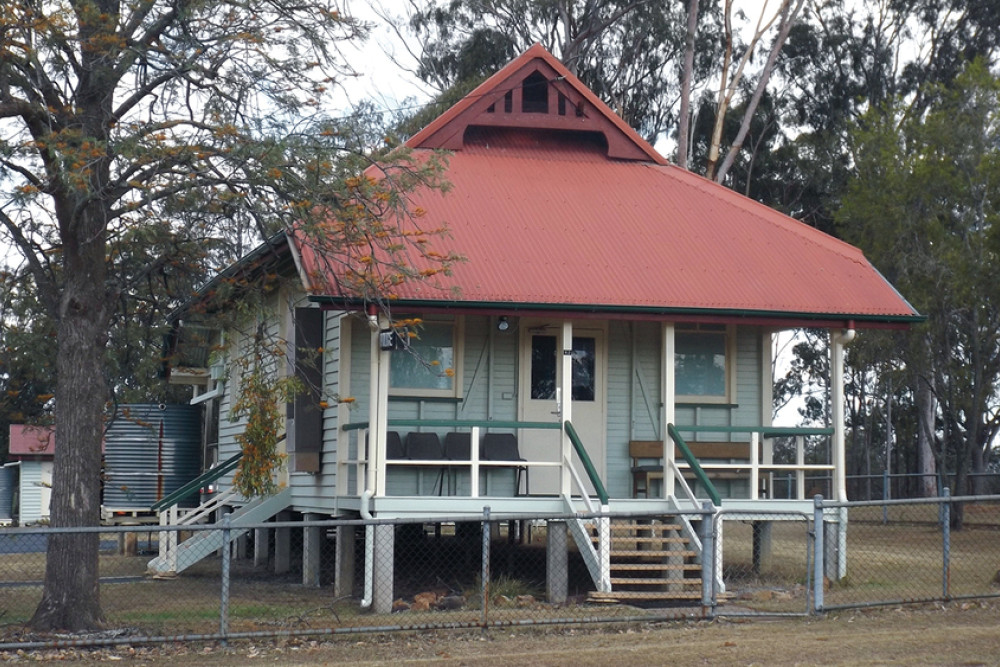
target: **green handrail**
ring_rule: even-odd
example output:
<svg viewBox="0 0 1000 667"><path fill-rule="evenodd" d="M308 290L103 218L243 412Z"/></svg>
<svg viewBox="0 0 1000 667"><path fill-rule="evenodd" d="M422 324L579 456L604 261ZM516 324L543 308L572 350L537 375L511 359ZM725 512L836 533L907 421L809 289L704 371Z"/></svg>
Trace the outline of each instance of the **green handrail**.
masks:
<svg viewBox="0 0 1000 667"><path fill-rule="evenodd" d="M221 464L205 472L151 506L151 510L158 512L177 503L184 498L201 488L215 481L236 468L243 455L241 451Z"/></svg>
<svg viewBox="0 0 1000 667"><path fill-rule="evenodd" d="M562 428L558 422L532 422L510 421L460 420L411 419L388 419L388 426L404 426L438 428L470 428L475 427L495 429L543 429L556 430ZM342 430L349 431L369 428L369 421L348 423L342 426Z"/></svg>
<svg viewBox="0 0 1000 667"><path fill-rule="evenodd" d="M566 421L564 425L568 436L583 464L589 478L603 506L609 504L609 496L595 468L578 435L570 421Z"/></svg>
<svg viewBox="0 0 1000 667"><path fill-rule="evenodd" d="M786 427L764 426L747 426L679 425L675 429L680 432L697 433L760 433L764 438L786 436L831 435L834 431L832 427Z"/></svg>
<svg viewBox="0 0 1000 667"><path fill-rule="evenodd" d="M705 472L673 424L671 423L667 427L670 436L694 473L697 479L705 488L715 507L719 507L722 503L717 491Z"/></svg>

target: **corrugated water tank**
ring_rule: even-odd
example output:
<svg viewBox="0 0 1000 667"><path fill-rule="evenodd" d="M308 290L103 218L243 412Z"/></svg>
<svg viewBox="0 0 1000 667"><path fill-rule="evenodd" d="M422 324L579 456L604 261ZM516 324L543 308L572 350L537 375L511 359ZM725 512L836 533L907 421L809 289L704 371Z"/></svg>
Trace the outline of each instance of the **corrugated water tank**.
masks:
<svg viewBox="0 0 1000 667"><path fill-rule="evenodd" d="M17 475L18 471L18 464L9 464L0 467L0 525L10 524L13 519L13 504L15 491L17 487L18 481Z"/></svg>
<svg viewBox="0 0 1000 667"><path fill-rule="evenodd" d="M198 476L201 471L200 432L200 407L181 404L130 404L118 406L115 417L106 432L105 445L105 481L103 505L108 509L146 509ZM198 497L195 492L181 506L196 506Z"/></svg>

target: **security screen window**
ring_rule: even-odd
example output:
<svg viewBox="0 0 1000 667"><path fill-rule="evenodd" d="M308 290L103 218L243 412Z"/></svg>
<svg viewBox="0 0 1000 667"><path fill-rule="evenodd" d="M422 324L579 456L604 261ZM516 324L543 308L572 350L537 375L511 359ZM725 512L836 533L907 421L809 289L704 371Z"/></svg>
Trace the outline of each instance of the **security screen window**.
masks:
<svg viewBox="0 0 1000 667"><path fill-rule="evenodd" d="M554 400L556 396L558 365L558 338L553 335L532 335L531 340L532 349L531 366L531 400ZM572 401L595 401L596 365L596 340L591 337L574 337L572 350L569 356L572 364Z"/></svg>
<svg viewBox="0 0 1000 667"><path fill-rule="evenodd" d="M395 395L457 397L458 375L458 358L456 346L456 323L452 321L425 320L413 330L417 337L408 337L406 349L396 350L391 353L390 376L391 393Z"/></svg>
<svg viewBox="0 0 1000 667"><path fill-rule="evenodd" d="M732 368L731 333L725 325L678 325L675 331L675 392L678 400L694 402L722 403L732 401L730 393Z"/></svg>

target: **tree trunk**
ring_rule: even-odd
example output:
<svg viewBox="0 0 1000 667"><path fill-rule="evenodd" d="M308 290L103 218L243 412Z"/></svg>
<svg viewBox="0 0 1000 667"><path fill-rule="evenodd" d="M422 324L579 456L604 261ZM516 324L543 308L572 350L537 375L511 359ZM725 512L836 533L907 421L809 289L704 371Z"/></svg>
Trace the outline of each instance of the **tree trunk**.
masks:
<svg viewBox="0 0 1000 667"><path fill-rule="evenodd" d="M103 363L108 327L104 236L100 211L93 210L80 216L93 224L79 222L73 226L72 240L64 245L65 282L59 308L55 434L55 450L51 504L52 527L98 527L100 519L101 446L103 438L103 416L107 395L107 385ZM49 536L43 596L30 623L33 629L41 631L80 631L98 629L104 624L100 604L98 571L99 533L56 533Z"/></svg>
<svg viewBox="0 0 1000 667"><path fill-rule="evenodd" d="M688 13L688 19L685 44L683 76L681 84L681 91L678 132L678 144L676 158L677 165L684 169L688 168L689 137L690 129L690 108L691 86L693 75L695 42L698 20L699 0L689 0Z"/></svg>
<svg viewBox="0 0 1000 667"><path fill-rule="evenodd" d="M933 497L937 495L937 477L936 458L933 450L935 413L933 392L931 386L925 378L918 376L916 401L918 424L918 464L921 475L920 482L922 497Z"/></svg>
<svg viewBox="0 0 1000 667"><path fill-rule="evenodd" d="M986 462L983 450L981 446L974 446L972 454L972 493L975 495L982 495L987 493L984 475Z"/></svg>

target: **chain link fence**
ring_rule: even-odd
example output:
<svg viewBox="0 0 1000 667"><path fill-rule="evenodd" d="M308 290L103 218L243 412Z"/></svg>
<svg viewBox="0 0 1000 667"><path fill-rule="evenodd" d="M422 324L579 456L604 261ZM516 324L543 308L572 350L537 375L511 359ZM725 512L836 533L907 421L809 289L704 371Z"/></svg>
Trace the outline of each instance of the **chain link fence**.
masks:
<svg viewBox="0 0 1000 667"><path fill-rule="evenodd" d="M717 551L717 558L721 558L721 572L725 590L716 595L715 615L726 616L781 615L807 615L811 608L813 541L812 517L806 514L791 512L736 512L723 510L715 517L716 535L721 537L722 549Z"/></svg>
<svg viewBox="0 0 1000 667"><path fill-rule="evenodd" d="M826 536L837 546L825 549L823 591L817 591L817 607L826 611L841 608L993 597L1000 597L1000 496L974 496L950 497L946 495L940 498L846 503L820 502L818 512L847 512L846 530L826 530Z"/></svg>
<svg viewBox="0 0 1000 667"><path fill-rule="evenodd" d="M41 597L48 540L59 528L0 528L0 650L37 647L328 635L422 629L486 629L511 626L654 621L721 616L805 615L816 610L1000 595L1000 495L877 503L818 503L816 513L707 511L669 514L496 516L489 513L452 520L330 521L286 520L249 525L229 525L229 520L179 529L142 525L86 529L100 534L100 594L108 631L91 635L37 635L28 624ZM176 560L164 559L160 549L177 539ZM961 516L962 529L951 528L951 519ZM845 530L833 520L848 516Z"/></svg>

